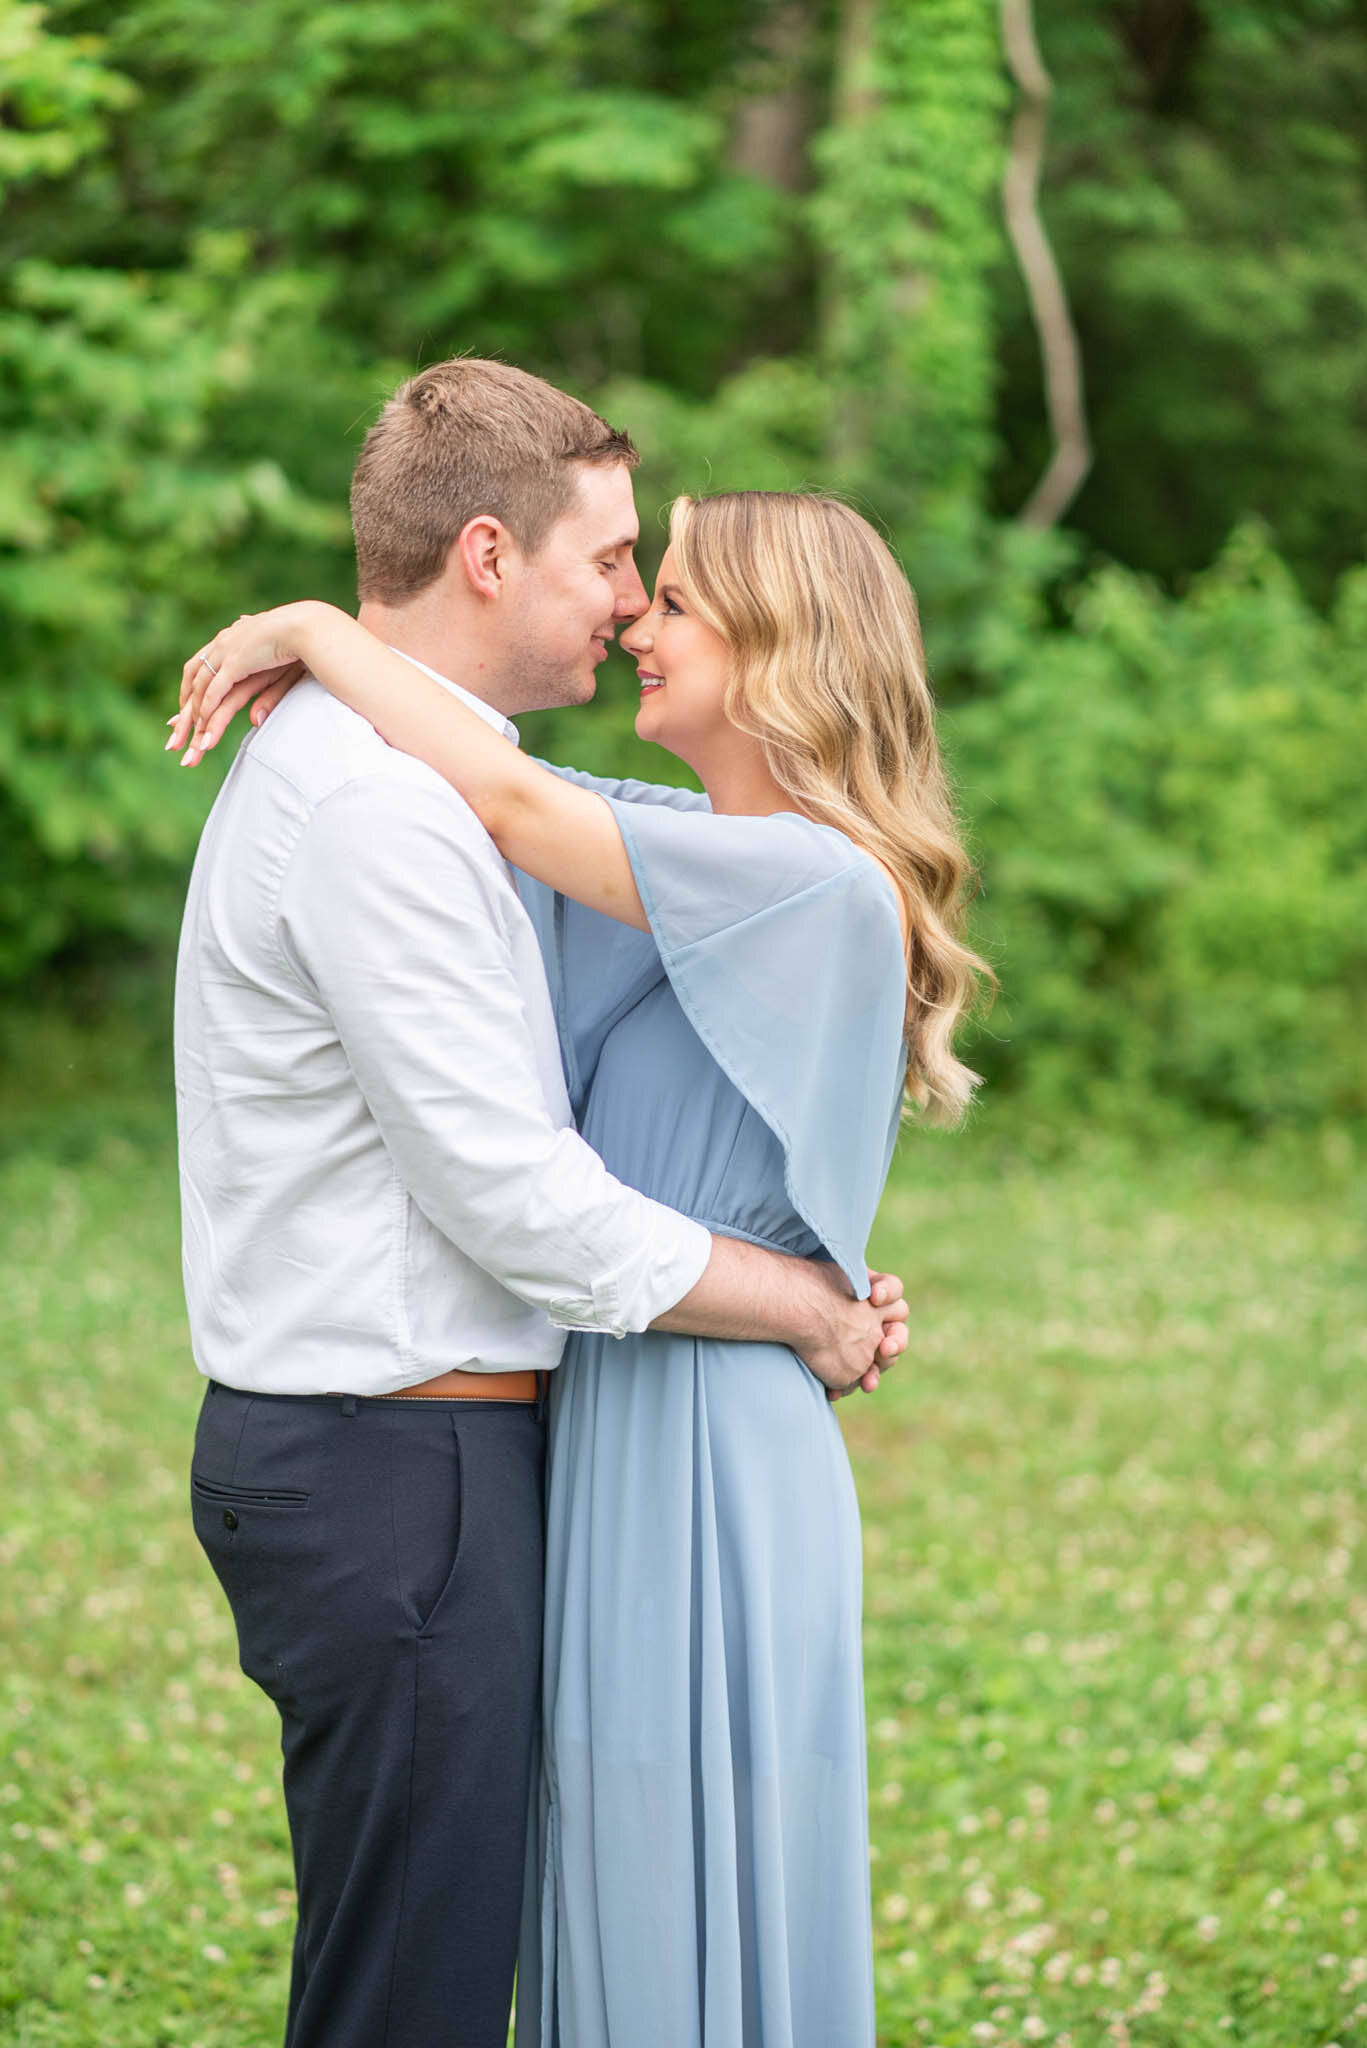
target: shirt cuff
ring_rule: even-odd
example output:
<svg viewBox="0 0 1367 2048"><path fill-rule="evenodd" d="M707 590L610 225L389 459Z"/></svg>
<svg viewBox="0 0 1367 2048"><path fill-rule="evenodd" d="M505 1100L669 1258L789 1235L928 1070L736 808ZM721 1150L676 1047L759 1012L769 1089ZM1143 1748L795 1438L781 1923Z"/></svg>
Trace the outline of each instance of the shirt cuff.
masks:
<svg viewBox="0 0 1367 2048"><path fill-rule="evenodd" d="M699 1282L711 1256L712 1234L705 1226L652 1202L652 1225L645 1242L620 1269L590 1284L589 1298L552 1301L547 1308L552 1326L565 1331L595 1332L616 1338L646 1330L655 1319L674 1307Z"/></svg>

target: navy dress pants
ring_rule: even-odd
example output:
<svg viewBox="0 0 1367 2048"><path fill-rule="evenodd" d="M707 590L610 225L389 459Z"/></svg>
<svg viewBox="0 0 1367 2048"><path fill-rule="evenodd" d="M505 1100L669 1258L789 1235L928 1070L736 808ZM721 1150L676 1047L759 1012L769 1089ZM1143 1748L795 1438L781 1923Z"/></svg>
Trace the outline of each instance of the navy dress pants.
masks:
<svg viewBox="0 0 1367 2048"><path fill-rule="evenodd" d="M210 1383L200 1415L192 1475L194 1527L232 1607L243 1668L281 1713L284 1787L299 1900L286 2048L504 2048L515 1964L542 1633L544 1415L532 1404L247 1395Z"/></svg>

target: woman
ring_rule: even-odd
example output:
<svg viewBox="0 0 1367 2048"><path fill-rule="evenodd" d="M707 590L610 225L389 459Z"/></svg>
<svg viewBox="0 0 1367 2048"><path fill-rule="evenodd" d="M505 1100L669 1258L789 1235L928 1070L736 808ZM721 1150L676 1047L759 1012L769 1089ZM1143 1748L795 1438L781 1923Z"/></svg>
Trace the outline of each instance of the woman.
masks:
<svg viewBox="0 0 1367 2048"><path fill-rule="evenodd" d="M453 782L516 868L543 943L580 1128L616 1175L718 1230L805 1255L828 1254L866 1295L864 1246L887 1170L903 1092L941 1121L960 1116L975 1080L951 1049L979 965L959 939L964 863L939 761L913 596L878 535L842 502L815 496L741 492L676 505L652 608L622 638L641 663L639 731L691 765L708 796L555 772L525 758L447 693L330 607L301 606L241 622L210 645L216 679L199 670L194 756L214 741L253 672L297 657L329 690ZM617 1342L576 1334L553 1383L547 1552L544 1800L519 1969L518 2042L560 2048L731 2043L751 2048L870 2048L874 2035L856 1502L841 1437L821 1389L784 1349L647 1334Z"/></svg>

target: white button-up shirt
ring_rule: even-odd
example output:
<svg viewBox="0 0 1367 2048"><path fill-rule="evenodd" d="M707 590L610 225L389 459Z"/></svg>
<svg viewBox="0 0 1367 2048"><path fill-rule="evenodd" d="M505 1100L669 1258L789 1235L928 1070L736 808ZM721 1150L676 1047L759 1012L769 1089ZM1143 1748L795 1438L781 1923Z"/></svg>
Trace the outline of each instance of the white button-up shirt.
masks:
<svg viewBox="0 0 1367 2048"><path fill-rule="evenodd" d="M615 1181L573 1127L539 947L501 856L468 806L430 767L387 746L366 722L306 679L242 745L206 824L188 893L176 983L176 1053L185 1284L194 1357L202 1374L238 1389L275 1393L398 1391L454 1367L486 1371L555 1366L568 1328L638 1332L690 1290L705 1268L712 1240L704 1228ZM502 717L442 677L435 678L516 741Z"/></svg>

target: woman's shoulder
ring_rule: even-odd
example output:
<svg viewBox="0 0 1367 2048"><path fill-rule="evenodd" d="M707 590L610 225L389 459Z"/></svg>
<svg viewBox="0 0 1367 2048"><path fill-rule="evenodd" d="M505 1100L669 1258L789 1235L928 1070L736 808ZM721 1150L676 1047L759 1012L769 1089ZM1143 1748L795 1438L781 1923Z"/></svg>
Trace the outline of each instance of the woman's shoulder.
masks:
<svg viewBox="0 0 1367 2048"><path fill-rule="evenodd" d="M865 859L882 879L891 897L897 916L904 949L908 943L910 930L908 909L893 869L889 863L867 848L859 848Z"/></svg>
<svg viewBox="0 0 1367 2048"><path fill-rule="evenodd" d="M879 855L838 827L811 818L804 813L775 814L798 828L798 836L809 848L819 846L832 876L840 876L853 894L872 900L889 903L896 914L904 945L907 937L907 912L891 865Z"/></svg>
<svg viewBox="0 0 1367 2048"><path fill-rule="evenodd" d="M780 946L786 975L799 970L813 951L829 960L867 953L870 962L900 959L903 951L896 893L885 870L843 832L794 811L755 814L679 812L627 804L613 804L645 910L661 953L702 940L760 947Z"/></svg>

